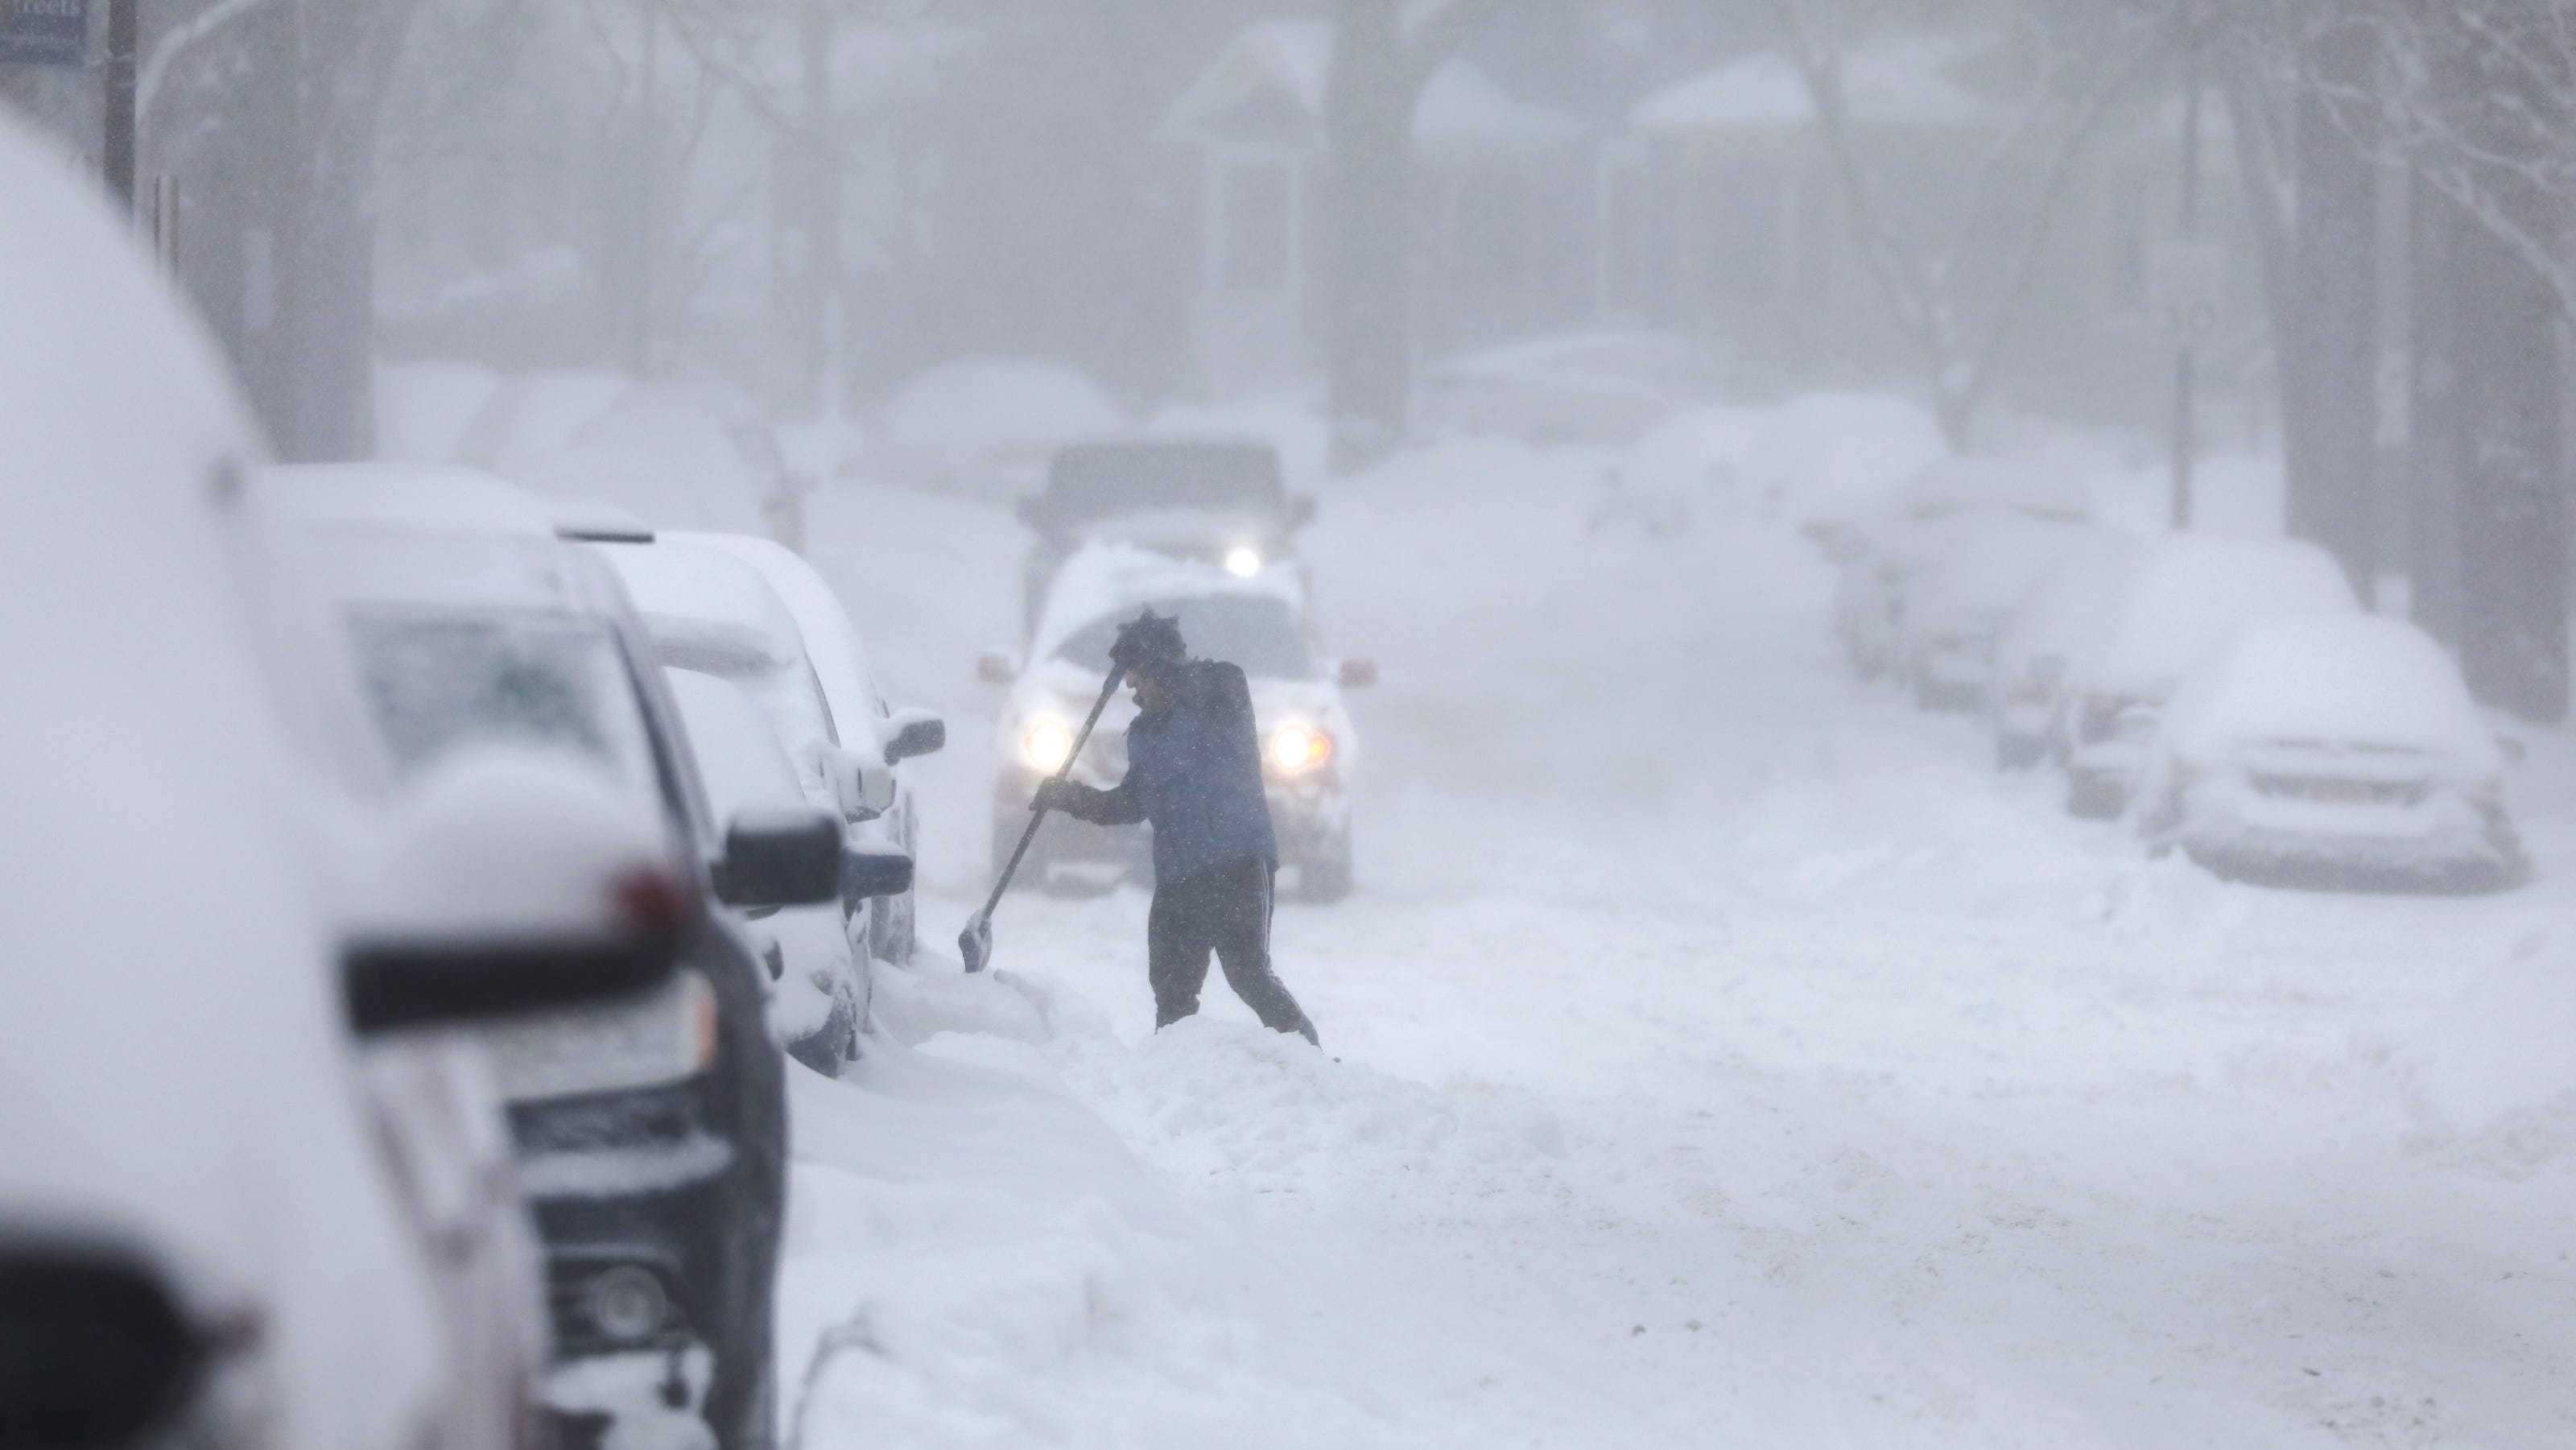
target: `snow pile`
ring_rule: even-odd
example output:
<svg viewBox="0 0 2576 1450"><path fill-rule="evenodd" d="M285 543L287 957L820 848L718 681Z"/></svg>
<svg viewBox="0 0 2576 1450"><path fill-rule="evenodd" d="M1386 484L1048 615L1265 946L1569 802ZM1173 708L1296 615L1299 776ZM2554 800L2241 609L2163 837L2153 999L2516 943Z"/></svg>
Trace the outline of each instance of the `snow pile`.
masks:
<svg viewBox="0 0 2576 1450"><path fill-rule="evenodd" d="M389 461L416 463L445 463L457 458L466 432L502 385L498 374L477 365L457 363L379 364L375 377L376 457Z"/></svg>
<svg viewBox="0 0 2576 1450"><path fill-rule="evenodd" d="M2462 1152L2509 1176L2526 1176L2545 1163L2576 1158L2576 1004L2576 960L2563 931L2524 937L2507 959L2489 970L2394 1049L2391 1064L2407 1075L2415 1091L2423 1135L2429 1143Z"/></svg>
<svg viewBox="0 0 2576 1450"><path fill-rule="evenodd" d="M523 475L563 448L589 422L634 385L631 379L608 371L567 369L535 372L506 378L464 429L449 460L491 470L517 482L529 482Z"/></svg>
<svg viewBox="0 0 2576 1450"><path fill-rule="evenodd" d="M2483 775L2502 767L2499 747L2481 719L2453 663L2437 643L2412 624L2375 615L2276 616L2249 622L2210 654L2178 689L2164 724L2174 749L2203 754L2229 746L2271 739L2416 750L2438 755Z"/></svg>

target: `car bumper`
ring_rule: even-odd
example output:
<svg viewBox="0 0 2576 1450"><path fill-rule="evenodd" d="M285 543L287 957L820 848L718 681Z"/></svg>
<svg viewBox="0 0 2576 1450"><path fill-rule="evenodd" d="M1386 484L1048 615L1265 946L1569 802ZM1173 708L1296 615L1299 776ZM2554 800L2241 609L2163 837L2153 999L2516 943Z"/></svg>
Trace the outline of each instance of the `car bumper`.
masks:
<svg viewBox="0 0 2576 1450"><path fill-rule="evenodd" d="M2454 794L2439 794L2416 804L2347 804L2269 797L2248 789L2220 786L2191 792L2169 837L2196 860L2226 873L2260 877L2347 877L2365 880L2443 879L2519 872L2523 859L2506 818Z"/></svg>

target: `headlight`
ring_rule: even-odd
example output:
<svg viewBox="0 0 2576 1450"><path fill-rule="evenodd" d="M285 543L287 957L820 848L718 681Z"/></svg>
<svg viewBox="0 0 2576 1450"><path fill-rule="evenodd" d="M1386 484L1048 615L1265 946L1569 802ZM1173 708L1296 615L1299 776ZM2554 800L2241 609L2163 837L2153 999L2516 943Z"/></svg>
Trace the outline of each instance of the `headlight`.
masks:
<svg viewBox="0 0 2576 1450"><path fill-rule="evenodd" d="M1227 572L1238 577L1248 578L1257 575L1262 569L1264 561L1259 551L1248 545L1237 545L1226 552L1223 559L1223 565Z"/></svg>
<svg viewBox="0 0 2576 1450"><path fill-rule="evenodd" d="M1043 717L1026 726L1021 739L1021 748L1026 762L1042 773L1051 773L1062 767L1071 752L1073 738L1070 730L1062 721Z"/></svg>
<svg viewBox="0 0 2576 1450"><path fill-rule="evenodd" d="M1321 764L1330 758L1334 747L1330 736L1320 730L1294 725L1280 728L1271 735L1268 744L1268 753L1271 764L1281 771L1299 771Z"/></svg>
<svg viewBox="0 0 2576 1450"><path fill-rule="evenodd" d="M714 1060L718 1039L718 1006L712 987L700 972L685 969L663 987L614 1004L531 1015L486 1028L480 1032L506 1098L514 1102L638 1089L684 1080L706 1069Z"/></svg>

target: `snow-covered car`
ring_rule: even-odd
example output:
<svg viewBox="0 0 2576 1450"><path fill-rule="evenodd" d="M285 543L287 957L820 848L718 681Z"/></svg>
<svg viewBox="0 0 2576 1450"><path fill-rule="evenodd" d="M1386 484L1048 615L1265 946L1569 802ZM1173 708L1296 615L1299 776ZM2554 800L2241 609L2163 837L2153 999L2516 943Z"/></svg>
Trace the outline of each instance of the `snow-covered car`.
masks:
<svg viewBox="0 0 2576 1450"><path fill-rule="evenodd" d="M804 497L811 481L790 472L775 434L748 401L729 391L707 386L655 383L626 388L583 422L559 446L532 459L506 477L535 490L591 498L611 503L665 526L762 533L794 547L802 541Z"/></svg>
<svg viewBox="0 0 2576 1450"><path fill-rule="evenodd" d="M861 829L879 821L898 801L897 778L882 754L847 745L796 616L760 568L727 550L667 534L644 541L591 543L616 569L644 620L662 665L731 681L757 703L792 764L808 803L836 813L855 848L877 845ZM827 1000L784 994L779 1005L781 1029L791 1042L832 1029L834 1000L866 1004L872 996L868 942L872 903L856 892L844 899L844 943L830 960L787 960L791 983L828 972L844 979Z"/></svg>
<svg viewBox="0 0 2576 1450"><path fill-rule="evenodd" d="M759 570L794 619L839 741L846 749L893 772L893 802L879 814L855 826L858 839L913 854L921 820L916 789L901 764L944 750L948 733L944 717L926 708L891 709L874 673L861 634L829 584L807 559L772 541L738 534L672 533L672 539L729 554ZM845 903L870 956L901 965L911 962L916 943L916 895L909 889L901 894Z"/></svg>
<svg viewBox="0 0 2576 1450"><path fill-rule="evenodd" d="M1119 542L1248 574L1291 555L1296 534L1314 520L1317 505L1311 496L1289 496L1280 451L1272 441L1258 438L1158 435L1072 445L1056 451L1043 490L1020 499L1017 514L1038 538L1022 569L1024 627L1034 629L1064 560L1088 543Z"/></svg>
<svg viewBox="0 0 2576 1450"><path fill-rule="evenodd" d="M2051 720L2055 717L2071 654L2103 613L2115 604L2140 548L2133 538L2098 530L2071 553L2057 562L2013 609L1997 636L1987 706L1998 770L2027 770L2040 764L2049 752Z"/></svg>
<svg viewBox="0 0 2576 1450"><path fill-rule="evenodd" d="M2245 624L2190 672L2167 705L2148 750L2132 815L2137 833L2154 848L2180 847L2196 861L2223 874L2286 884L2498 888L2520 879L2525 861L2505 800L2505 753L2481 719L2451 660L2433 639L2403 620L2353 614L2272 617Z"/></svg>
<svg viewBox="0 0 2576 1450"><path fill-rule="evenodd" d="M995 734L1002 754L996 777L994 847L997 866L1018 841L1036 785L1060 768L1111 667L1108 655L1118 629L1147 606L1176 619L1193 656L1235 663L1246 672L1262 746L1266 792L1284 866L1307 901L1337 901L1352 889L1351 785L1360 750L1342 691L1374 682L1374 666L1366 660L1330 661L1322 647L1295 570L1279 563L1245 575L1120 544L1095 544L1072 556L1061 571L1023 662L988 655L981 671L988 681L1010 685ZM1055 867L1096 866L1150 881L1147 833L1049 818L1022 869L1028 879L1043 883ZM1124 731L1136 716L1133 702L1121 691L1073 767L1073 778L1098 786L1114 785L1125 774Z"/></svg>
<svg viewBox="0 0 2576 1450"><path fill-rule="evenodd" d="M1976 512L1945 517L1926 524L1925 562L1914 578L1899 627L1899 665L1919 704L1929 709L1972 710L1984 706L1993 683L1997 640L2006 619L2051 569L2098 536L2089 526L2015 514Z"/></svg>
<svg viewBox="0 0 2576 1450"><path fill-rule="evenodd" d="M1715 401L1725 389L1724 370L1708 348L1685 338L1650 332L1587 332L1528 340L1456 357L1429 370L1420 383L1416 412L1418 427L1426 436L1491 435L1517 438L1536 445L1589 443L1626 447L1661 420L1685 409Z"/></svg>
<svg viewBox="0 0 2576 1450"><path fill-rule="evenodd" d="M750 924L775 983L770 1014L792 1057L825 1076L836 1076L845 1062L855 1059L870 1007L871 975L854 968L846 919L837 900L773 911ZM794 768L760 709L740 687L718 676L666 666L664 674L685 729L712 809L722 818L807 804Z"/></svg>
<svg viewBox="0 0 2576 1450"><path fill-rule="evenodd" d="M18 966L0 978L0 1409L15 1444L227 1446L239 1450L505 1450L532 1445L545 1330L538 1267L481 1053L452 1027L490 1015L649 989L670 972L669 934L625 909L617 883L663 869L653 837L560 760L482 756L400 789L387 776L326 611L297 585L304 561L241 486L261 447L213 346L72 164L0 119L0 452L0 580L17 683L0 695L0 786L17 846L1 889ZM482 831L514 829L526 850L479 856ZM532 863L558 892L532 902L511 877ZM532 818L519 795L530 792L556 809Z"/></svg>
<svg viewBox="0 0 2576 1450"><path fill-rule="evenodd" d="M1051 363L999 359L952 362L924 372L891 396L882 413L882 453L870 469L890 481L999 502L1024 495L1040 485L1056 450L1081 440L1118 435L1132 425L1128 414L1099 384L1075 369Z"/></svg>
<svg viewBox="0 0 2576 1450"><path fill-rule="evenodd" d="M2067 524L2089 523L2094 517L2093 501L2080 479L2065 470L2021 460L1945 458L1921 469L1884 502L1867 525L1839 534L1834 542L1839 564L1834 600L1835 628L1854 671L1870 679L1902 667L1901 646L1908 593L1916 576L1949 545L1956 531L1941 527L1941 521L1969 514L2008 515Z"/></svg>
<svg viewBox="0 0 2576 1450"><path fill-rule="evenodd" d="M784 1066L771 1020L772 992L789 995L747 917L838 900L847 872L837 815L806 806L715 816L651 639L608 565L587 548L558 540L550 513L497 478L467 470L342 464L266 471L253 491L311 535L366 686L378 733L399 768L419 772L468 747L537 746L572 752L649 817L680 873L642 899L679 925L681 971L665 988L610 1005L535 1015L492 1025L480 1033L509 1101L520 1175L545 1243L556 1355L545 1402L560 1422L758 1450L772 1435L771 1313L784 1193ZM506 859L504 838L480 850Z"/></svg>
<svg viewBox="0 0 2576 1450"><path fill-rule="evenodd" d="M2156 539L2119 578L2119 597L2101 611L2069 656L2052 730L2067 771L2066 809L2077 816L2110 817L2123 810L2142 759L2141 725L2123 719L2160 708L2192 667L2233 630L2253 620L2282 613L2354 614L2359 607L2346 576L2329 554L2306 542L2190 536Z"/></svg>

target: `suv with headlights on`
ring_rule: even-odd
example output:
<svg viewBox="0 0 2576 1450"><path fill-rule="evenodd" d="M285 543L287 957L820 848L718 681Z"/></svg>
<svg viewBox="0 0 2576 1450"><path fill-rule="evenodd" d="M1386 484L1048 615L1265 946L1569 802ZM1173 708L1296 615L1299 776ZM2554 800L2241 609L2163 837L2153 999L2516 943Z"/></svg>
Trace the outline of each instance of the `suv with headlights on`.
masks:
<svg viewBox="0 0 2576 1450"><path fill-rule="evenodd" d="M481 1033L509 1102L520 1178L544 1241L556 1346L545 1399L569 1445L631 1443L635 1436L758 1450L773 1440L772 1302L784 1200L784 1063L768 1015L778 964L755 947L747 920L837 899L848 877L881 891L909 886L909 858L851 856L834 814L802 805L742 812L719 828L654 650L609 566L587 547L562 543L535 502L495 478L467 470L351 464L267 470L253 487L314 537L384 741L399 768L421 769L464 746L527 743L572 752L659 823L684 871L647 903L682 929L681 969L667 984L612 1005L512 1018Z"/></svg>
<svg viewBox="0 0 2576 1450"><path fill-rule="evenodd" d="M1235 663L1246 672L1261 740L1267 798L1284 867L1304 900L1329 903L1347 895L1353 883L1350 789L1360 751L1343 692L1375 683L1375 667L1367 660L1332 661L1323 649L1294 567L1278 562L1244 574L1214 563L1174 558L1121 543L1094 543L1075 553L1059 571L1023 658L987 654L978 669L985 681L1009 686L995 736L1001 752L995 791L996 868L1017 842L1035 786L1063 765L1076 731L1102 688L1118 627L1147 606L1175 618L1193 656ZM1046 885L1081 879L1151 881L1149 835L1050 817L1025 860L1021 878ZM1136 711L1123 692L1110 702L1072 777L1105 788L1125 774L1124 731Z"/></svg>
<svg viewBox="0 0 2576 1450"><path fill-rule="evenodd" d="M1017 516L1038 538L1023 567L1024 628L1038 626L1060 569L1088 544L1112 542L1220 566L1245 578L1291 557L1294 537L1316 517L1316 499L1287 493L1279 449L1264 438L1146 436L1066 445L1053 455L1043 490L1018 500Z"/></svg>

